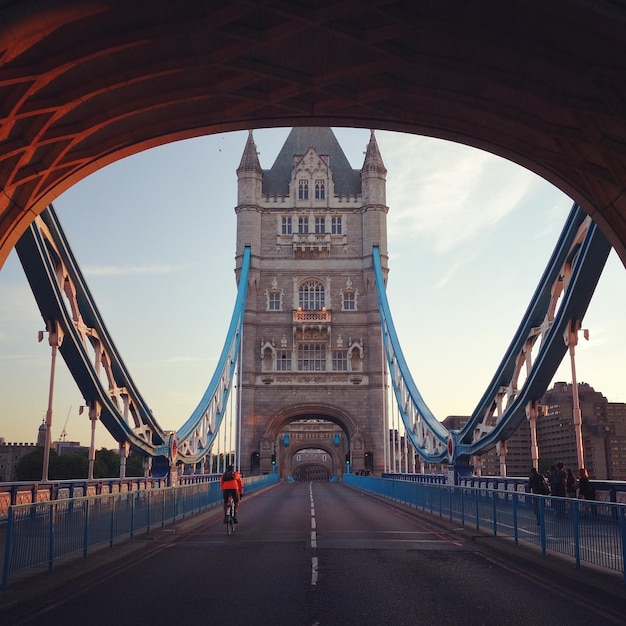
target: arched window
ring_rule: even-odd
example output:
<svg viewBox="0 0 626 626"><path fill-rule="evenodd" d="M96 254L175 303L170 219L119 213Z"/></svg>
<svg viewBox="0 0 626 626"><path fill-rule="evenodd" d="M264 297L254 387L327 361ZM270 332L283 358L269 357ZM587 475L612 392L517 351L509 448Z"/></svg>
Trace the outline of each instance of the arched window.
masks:
<svg viewBox="0 0 626 626"><path fill-rule="evenodd" d="M299 180L298 185L298 199L305 200L309 198L309 185L308 180Z"/></svg>
<svg viewBox="0 0 626 626"><path fill-rule="evenodd" d="M326 371L326 348L325 344L300 344L298 347L298 371Z"/></svg>
<svg viewBox="0 0 626 626"><path fill-rule="evenodd" d="M309 230L309 218L307 217L299 217L298 220L298 233L301 234L308 234Z"/></svg>
<svg viewBox="0 0 626 626"><path fill-rule="evenodd" d="M331 226L331 233L335 235L339 235L342 234L342 217L332 217Z"/></svg>
<svg viewBox="0 0 626 626"><path fill-rule="evenodd" d="M325 181L323 180L316 180L315 183L315 199L325 199Z"/></svg>
<svg viewBox="0 0 626 626"><path fill-rule="evenodd" d="M321 310L325 305L325 288L322 282L314 280L310 280L301 284L299 288L298 299L298 306L304 310Z"/></svg>

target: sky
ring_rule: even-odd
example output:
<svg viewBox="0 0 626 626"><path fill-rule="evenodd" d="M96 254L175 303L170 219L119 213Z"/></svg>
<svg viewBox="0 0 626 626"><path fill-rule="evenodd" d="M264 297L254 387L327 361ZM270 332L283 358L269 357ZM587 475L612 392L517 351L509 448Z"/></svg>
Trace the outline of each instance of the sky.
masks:
<svg viewBox="0 0 626 626"><path fill-rule="evenodd" d="M523 316L571 208L573 201L545 180L515 164L485 152L432 138L377 131L376 136L387 171L389 269L388 298L402 349L420 393L437 418L471 414L491 380ZM176 142L123 159L94 173L58 197L53 204L106 325L136 385L163 429L177 430L197 406L211 378L224 343L236 296L234 265L236 235L237 169L248 133L243 131ZM37 335L44 325L15 251L0 270L0 436L8 442L34 442L48 404L51 350L46 340L38 344ZM581 340L576 350L577 380L588 383L612 402L626 402L626 338L622 328L626 303L626 272L616 254L612 251L582 325L589 329L590 341ZM78 414L83 400L62 360L58 358L55 378L52 435L56 441L65 428L67 440L89 445L90 429L87 413ZM368 129L333 129L352 166L360 170L369 138ZM262 168L270 168L290 129L283 128L255 130L254 135ZM113 448L118 446L102 425L98 426L95 446ZM568 356L553 380L572 382Z"/></svg>

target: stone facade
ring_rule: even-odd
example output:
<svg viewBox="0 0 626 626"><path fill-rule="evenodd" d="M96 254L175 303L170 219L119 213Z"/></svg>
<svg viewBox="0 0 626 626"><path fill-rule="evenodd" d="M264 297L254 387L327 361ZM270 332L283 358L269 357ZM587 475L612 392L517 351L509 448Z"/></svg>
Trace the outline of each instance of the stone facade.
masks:
<svg viewBox="0 0 626 626"><path fill-rule="evenodd" d="M346 454L350 455L353 470L382 471L384 437L385 401L381 333L372 262L372 246L379 245L385 278L387 274L386 172L372 131L361 171L352 169L330 128L293 128L271 170L262 170L251 131L237 172L238 182L236 274L238 278L245 245L251 247L251 262L242 343L240 391L242 470L248 474L272 472L271 457L275 454L280 475L288 474L292 455L311 446L305 441L294 440L287 448L283 441L291 423L302 420L337 425L342 431L338 441L316 443L315 447L328 453L332 460L332 474L339 475L344 471Z"/></svg>
<svg viewBox="0 0 626 626"><path fill-rule="evenodd" d="M14 482L16 478L15 473L17 466L22 458L26 455L36 450L37 446L33 443L8 443L0 436L0 482Z"/></svg>

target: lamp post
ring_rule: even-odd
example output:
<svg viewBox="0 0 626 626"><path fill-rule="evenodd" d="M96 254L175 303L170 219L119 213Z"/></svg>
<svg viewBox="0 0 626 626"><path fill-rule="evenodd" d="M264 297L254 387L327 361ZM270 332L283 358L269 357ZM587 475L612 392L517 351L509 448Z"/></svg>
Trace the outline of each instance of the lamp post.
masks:
<svg viewBox="0 0 626 626"><path fill-rule="evenodd" d="M582 423L581 412L579 402L579 396L576 376L575 357L575 350L578 340L578 333L581 329L579 320L570 320L568 327L564 334L564 340L569 349L572 375L573 414L573 419L575 434L578 468L584 468L584 451L582 437ZM589 333L588 329L583 329L584 339L589 340Z"/></svg>
<svg viewBox="0 0 626 626"><path fill-rule="evenodd" d="M42 482L47 482L48 478L51 438L51 431L53 412L53 400L57 351L61 344L63 339L63 333L57 321L53 320L46 321L46 331L40 331L38 337L40 343L43 339L43 333L47 331L49 344L51 347L51 363L49 385L48 403L45 422L46 428L45 434L44 451L42 473Z"/></svg>

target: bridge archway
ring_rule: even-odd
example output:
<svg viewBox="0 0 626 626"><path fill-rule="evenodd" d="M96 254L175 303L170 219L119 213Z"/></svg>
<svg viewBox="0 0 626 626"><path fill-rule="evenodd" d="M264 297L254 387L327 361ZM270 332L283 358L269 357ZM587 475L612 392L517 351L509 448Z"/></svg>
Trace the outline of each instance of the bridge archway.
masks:
<svg viewBox="0 0 626 626"><path fill-rule="evenodd" d="M0 266L32 219L65 190L94 171L121 158L172 141L237 129L301 125L372 127L434 136L484 149L526 167L556 185L592 215L626 264L626 82L621 60L626 57L626 8L603 0L589 4L566 0L540 3L488 0L470 8L464 0L450 0L425 5L408 0L369 5L337 0L317 9L298 3L231 2L219 6L196 0L177 4L175 12L168 0L140 0L130 3L59 0L26 0L0 8L0 88L2 92L0 167Z"/></svg>
<svg viewBox="0 0 626 626"><path fill-rule="evenodd" d="M301 451L315 449L322 450L328 455L328 459L315 461L318 465L322 464L328 468L331 476L340 477L345 470L345 459L347 454L351 454L352 464L364 465L363 447L358 427L352 417L342 410L332 405L296 405L283 407L271 416L267 421L260 445L261 471L269 467L268 461L274 456L276 461L276 470L281 478L291 475L294 456Z"/></svg>
<svg viewBox="0 0 626 626"><path fill-rule="evenodd" d="M289 458L289 472L295 481L309 482L312 481L327 481L341 472L337 466L338 460L332 449L324 445L319 448L310 448L303 444L297 449L293 450Z"/></svg>

